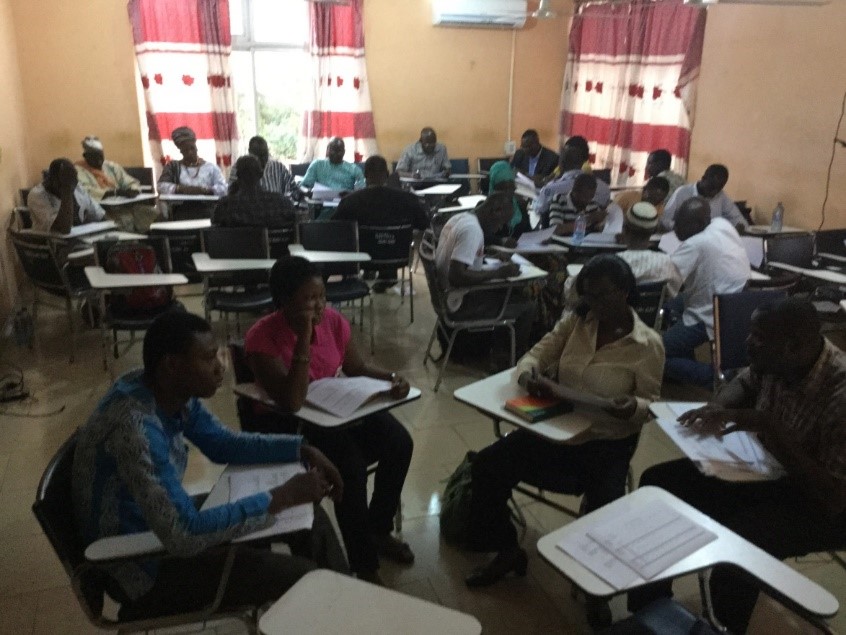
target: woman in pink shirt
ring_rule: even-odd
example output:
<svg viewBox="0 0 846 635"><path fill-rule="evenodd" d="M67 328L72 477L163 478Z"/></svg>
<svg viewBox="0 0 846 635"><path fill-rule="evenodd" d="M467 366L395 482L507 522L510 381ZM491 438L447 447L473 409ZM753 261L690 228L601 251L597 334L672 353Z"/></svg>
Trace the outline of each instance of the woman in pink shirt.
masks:
<svg viewBox="0 0 846 635"><path fill-rule="evenodd" d="M247 333L245 344L248 362L258 382L284 412L296 413L304 404L309 382L343 373L347 376L365 376L392 381L391 395L398 399L408 394L409 385L403 378L365 362L351 338L350 325L338 311L326 305L324 281L318 268L304 258L286 257L276 262L270 272L270 286L277 311L259 320ZM347 549L351 568L361 579L381 583L377 570L379 555L408 565L415 560L409 546L391 535L392 522L411 459L413 443L406 429L387 411L366 416L360 423L341 429L325 429L310 425L305 428L305 437L325 453L340 471L344 481L344 495L334 508ZM369 506L367 500L367 466L378 460L373 494ZM276 431L283 432L287 419L280 414Z"/></svg>

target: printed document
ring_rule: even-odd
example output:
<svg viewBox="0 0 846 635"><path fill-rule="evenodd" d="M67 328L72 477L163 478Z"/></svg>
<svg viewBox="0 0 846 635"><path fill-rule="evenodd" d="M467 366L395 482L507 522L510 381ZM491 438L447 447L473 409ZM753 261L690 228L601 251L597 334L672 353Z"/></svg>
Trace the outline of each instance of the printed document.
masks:
<svg viewBox="0 0 846 635"><path fill-rule="evenodd" d="M367 377L333 377L314 381L309 384L306 401L310 404L340 418L349 418L359 408L376 395L387 393L391 388L391 382Z"/></svg>
<svg viewBox="0 0 846 635"><path fill-rule="evenodd" d="M555 231L556 227L549 227L551 228L541 230L523 233L517 241L517 247L526 247L542 245L548 242Z"/></svg>

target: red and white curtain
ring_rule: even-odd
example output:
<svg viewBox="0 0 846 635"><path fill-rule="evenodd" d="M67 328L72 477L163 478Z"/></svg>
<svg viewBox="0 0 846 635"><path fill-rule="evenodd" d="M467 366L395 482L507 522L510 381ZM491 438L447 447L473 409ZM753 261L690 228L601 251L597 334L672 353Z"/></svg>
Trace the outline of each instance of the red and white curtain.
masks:
<svg viewBox="0 0 846 635"><path fill-rule="evenodd" d="M683 0L633 0L629 2L595 2L581 5L572 22L561 102L560 132L563 139L575 135L585 136L591 148L591 163L597 168L611 168L613 185L633 185L643 182L647 155L652 150L665 148L673 155L673 170L686 175L694 116L697 84L702 53L706 16L705 9L683 4Z"/></svg>
<svg viewBox="0 0 846 635"><path fill-rule="evenodd" d="M133 32L137 61L144 91L150 148L153 158L163 166L171 159L181 156L169 136L176 127L189 126L196 133L199 156L209 161L214 161L225 171L231 165L238 138L235 111L235 100L230 71L231 35L229 19L229 0L129 0L128 10Z"/></svg>
<svg viewBox="0 0 846 635"><path fill-rule="evenodd" d="M324 157L327 144L334 137L341 137L345 141L347 161L359 162L378 152L375 137L375 127L369 92L364 46L363 0L353 0L347 5L316 2L310 2L310 20L311 28L310 47L313 89L304 113L298 152L301 161L307 161Z"/></svg>

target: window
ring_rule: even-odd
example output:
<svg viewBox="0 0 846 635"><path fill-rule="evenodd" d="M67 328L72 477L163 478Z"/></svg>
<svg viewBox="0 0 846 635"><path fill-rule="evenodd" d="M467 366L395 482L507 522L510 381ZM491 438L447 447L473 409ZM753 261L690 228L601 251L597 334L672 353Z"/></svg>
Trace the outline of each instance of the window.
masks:
<svg viewBox="0 0 846 635"><path fill-rule="evenodd" d="M309 33L308 16L308 3L304 0L230 0L230 20L233 44L231 63L240 141L239 156L246 153L249 138L257 134L266 138L273 158L291 161L296 159L296 148L307 91L311 89L310 74L310 60L307 50Z"/></svg>

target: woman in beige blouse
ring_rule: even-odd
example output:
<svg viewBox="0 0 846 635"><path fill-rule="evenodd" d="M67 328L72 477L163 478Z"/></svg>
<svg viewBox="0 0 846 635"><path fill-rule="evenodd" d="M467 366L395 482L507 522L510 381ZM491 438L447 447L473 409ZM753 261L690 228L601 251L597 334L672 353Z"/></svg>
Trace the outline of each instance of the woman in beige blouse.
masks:
<svg viewBox="0 0 846 635"><path fill-rule="evenodd" d="M526 575L527 554L520 548L507 503L513 487L521 481L554 492L584 496L583 507L587 513L623 496L629 463L637 445L640 429L649 416L649 404L659 395L665 354L660 336L641 321L630 305L636 300L636 281L628 264L614 255L597 255L581 269L575 285L582 303L575 311L565 313L553 329L517 363L518 383L531 394L557 398L591 410L592 426L567 444L554 444L524 429L512 432L478 453L472 464L471 549L497 552L495 559L471 572L465 581L470 588L494 584L510 572Z"/></svg>

